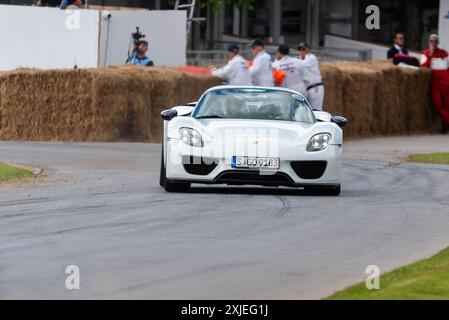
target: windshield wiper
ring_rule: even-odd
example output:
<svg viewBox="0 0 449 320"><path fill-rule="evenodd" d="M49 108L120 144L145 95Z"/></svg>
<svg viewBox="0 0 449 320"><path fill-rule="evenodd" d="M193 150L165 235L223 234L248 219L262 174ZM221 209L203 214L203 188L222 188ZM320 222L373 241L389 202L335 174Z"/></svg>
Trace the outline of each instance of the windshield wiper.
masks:
<svg viewBox="0 0 449 320"><path fill-rule="evenodd" d="M210 115L206 116L199 116L195 118L197 119L219 119L223 118L223 117L216 115Z"/></svg>

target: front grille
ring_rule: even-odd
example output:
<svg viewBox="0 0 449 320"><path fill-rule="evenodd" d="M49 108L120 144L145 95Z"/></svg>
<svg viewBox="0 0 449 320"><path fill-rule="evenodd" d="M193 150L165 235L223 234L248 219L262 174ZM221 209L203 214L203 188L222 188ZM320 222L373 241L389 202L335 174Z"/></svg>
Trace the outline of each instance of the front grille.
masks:
<svg viewBox="0 0 449 320"><path fill-rule="evenodd" d="M327 167L327 161L299 161L297 162L291 162L291 166L294 171L301 179L310 180L315 180L321 178L324 174Z"/></svg>
<svg viewBox="0 0 449 320"><path fill-rule="evenodd" d="M251 185L274 186L290 186L295 185L293 181L287 174L278 172L278 173L267 175L263 175L258 171L226 171L219 175L215 180L217 183L221 183L235 185L244 185L246 184Z"/></svg>
<svg viewBox="0 0 449 320"><path fill-rule="evenodd" d="M200 175L205 176L210 174L216 168L218 164L218 160L209 158L205 158L197 157L189 156L191 157L183 157L183 166L186 171L190 174L195 175Z"/></svg>

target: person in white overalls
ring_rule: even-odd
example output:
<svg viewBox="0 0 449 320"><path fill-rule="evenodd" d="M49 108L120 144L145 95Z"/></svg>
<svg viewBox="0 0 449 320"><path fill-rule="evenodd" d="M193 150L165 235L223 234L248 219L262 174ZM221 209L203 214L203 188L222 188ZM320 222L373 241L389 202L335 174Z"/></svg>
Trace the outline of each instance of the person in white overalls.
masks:
<svg viewBox="0 0 449 320"><path fill-rule="evenodd" d="M220 68L212 68L211 72L213 76L220 78L225 81L230 85L243 86L253 86L253 85L247 62L243 57L239 55L239 47L235 44L230 44L228 47L228 57L229 61L224 67Z"/></svg>
<svg viewBox="0 0 449 320"><path fill-rule="evenodd" d="M320 72L318 59L311 53L310 46L306 43L302 43L297 46L299 53L299 58L302 68L304 76L304 81L306 84L307 92L306 96L310 104L313 109L321 111L323 110L324 94L324 85L322 81L322 77Z"/></svg>
<svg viewBox="0 0 449 320"><path fill-rule="evenodd" d="M305 84L303 80L304 76L302 67L298 58L296 58L289 56L290 49L286 44L282 44L278 47L278 51L276 55L276 59L272 65L274 71L274 75L275 85L278 86L288 88L296 91L306 96L306 92L307 93ZM279 74L283 77L277 78L276 74Z"/></svg>
<svg viewBox="0 0 449 320"><path fill-rule="evenodd" d="M257 39L250 42L250 51L254 58L252 64L249 69L252 79L254 86L270 87L274 87L272 72L272 65L271 56L264 50L264 44L261 40Z"/></svg>

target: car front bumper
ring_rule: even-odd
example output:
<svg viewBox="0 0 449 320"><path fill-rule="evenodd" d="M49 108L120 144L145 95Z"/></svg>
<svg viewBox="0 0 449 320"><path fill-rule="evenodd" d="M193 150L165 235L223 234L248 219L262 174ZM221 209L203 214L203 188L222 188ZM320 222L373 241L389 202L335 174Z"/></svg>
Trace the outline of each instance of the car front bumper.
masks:
<svg viewBox="0 0 449 320"><path fill-rule="evenodd" d="M278 170L237 169L232 167L232 153L217 157L211 148L192 148L176 139L167 141L167 148L166 175L169 180L188 181L193 183L210 184L249 185L278 186L300 187L313 186L338 186L341 182L341 163L342 147L337 145L330 145L326 150L318 152L307 152L304 145L279 152L280 166Z"/></svg>

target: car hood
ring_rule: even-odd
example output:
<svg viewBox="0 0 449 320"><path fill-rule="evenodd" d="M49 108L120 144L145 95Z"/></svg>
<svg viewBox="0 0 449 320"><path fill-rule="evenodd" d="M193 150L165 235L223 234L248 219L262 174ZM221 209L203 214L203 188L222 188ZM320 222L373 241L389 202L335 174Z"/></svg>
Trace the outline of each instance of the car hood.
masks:
<svg viewBox="0 0 449 320"><path fill-rule="evenodd" d="M333 137L331 144L342 144L342 131L337 125L327 122L308 123L289 121L265 120L221 119L197 119L190 117L177 117L168 123L168 137L172 139L179 139L179 129L184 127L193 129L199 132L201 135L206 147L224 145L228 146L238 142L246 141L249 144L256 144L260 146L263 144L275 144L281 148L287 150L295 146L302 146L307 145L313 135L321 133L330 133Z"/></svg>
<svg viewBox="0 0 449 320"><path fill-rule="evenodd" d="M214 140L218 139L223 140L248 137L253 138L253 137L264 138L262 137L281 138L284 140L296 141L307 133L313 125L299 122L266 120L244 120L234 119L230 120L226 119L205 119L197 121L203 129L203 130L210 134Z"/></svg>
<svg viewBox="0 0 449 320"><path fill-rule="evenodd" d="M205 141L213 141L216 143L223 142L229 142L229 140L238 141L246 139L251 143L255 143L260 144L273 142L287 144L307 144L309 140L311 132L313 131L314 124L289 121L261 120L217 119L203 119L197 121L202 129Z"/></svg>

